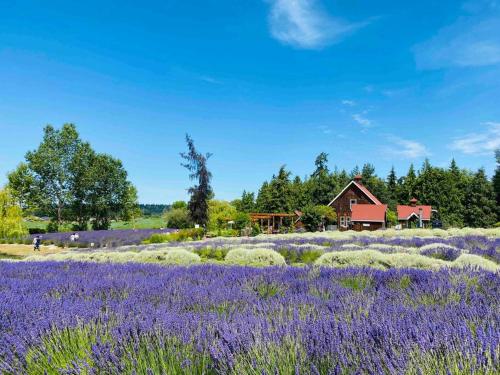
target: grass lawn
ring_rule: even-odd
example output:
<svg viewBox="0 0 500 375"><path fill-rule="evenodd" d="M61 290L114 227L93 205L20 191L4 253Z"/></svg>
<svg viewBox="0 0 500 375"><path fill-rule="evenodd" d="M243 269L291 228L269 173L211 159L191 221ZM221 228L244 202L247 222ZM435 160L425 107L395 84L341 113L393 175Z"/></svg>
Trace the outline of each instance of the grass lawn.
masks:
<svg viewBox="0 0 500 375"><path fill-rule="evenodd" d="M141 217L135 221L135 228L132 222L117 221L112 223L111 229L154 229L166 228L166 224L165 220L161 217Z"/></svg>
<svg viewBox="0 0 500 375"><path fill-rule="evenodd" d="M132 222L118 221L113 221L110 229L155 229L166 228L166 224L165 220L161 217L141 217L135 221L135 227ZM49 222L47 221L30 221L25 222L28 229L42 229L46 230ZM59 229L62 232L72 232L71 225L66 225Z"/></svg>

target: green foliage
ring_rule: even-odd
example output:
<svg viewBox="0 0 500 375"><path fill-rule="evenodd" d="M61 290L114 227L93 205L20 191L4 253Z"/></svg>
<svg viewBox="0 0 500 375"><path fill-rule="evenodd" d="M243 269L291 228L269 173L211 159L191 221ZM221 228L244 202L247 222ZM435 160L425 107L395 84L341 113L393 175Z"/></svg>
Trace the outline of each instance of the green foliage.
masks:
<svg viewBox="0 0 500 375"><path fill-rule="evenodd" d="M224 228L228 228L228 222L233 220L237 213L236 208L226 201L214 200L210 200L208 206L208 230L213 231L219 230Z"/></svg>
<svg viewBox="0 0 500 375"><path fill-rule="evenodd" d="M167 228L180 229L184 229L191 228L195 225L191 221L188 209L185 207L176 207L178 208L173 208L165 213L164 218L167 224Z"/></svg>
<svg viewBox="0 0 500 375"><path fill-rule="evenodd" d="M488 181L485 173L483 169L479 169L477 173L473 176L472 180L467 189L465 203L465 224L468 226L488 227L495 224L497 211L495 196L492 184Z"/></svg>
<svg viewBox="0 0 500 375"><path fill-rule="evenodd" d="M337 219L335 211L329 206L325 206L319 205L317 206L309 206L304 209L303 214L300 219L308 231L314 232L320 229L323 229L327 225L333 224Z"/></svg>
<svg viewBox="0 0 500 375"><path fill-rule="evenodd" d="M233 219L234 223L233 228L240 231L250 226L251 224L251 219L249 214L245 212L237 212Z"/></svg>
<svg viewBox="0 0 500 375"><path fill-rule="evenodd" d="M164 228L168 227L165 219L161 217L151 216L142 217L138 218L132 222L128 221L115 221L111 223L111 229L157 229Z"/></svg>
<svg viewBox="0 0 500 375"><path fill-rule="evenodd" d="M387 218L387 222L391 224L392 225L397 225L398 223L398 218L397 213L389 209L387 212L386 216Z"/></svg>
<svg viewBox="0 0 500 375"><path fill-rule="evenodd" d="M176 201L172 203L171 209L187 209L188 207L187 203L183 201Z"/></svg>
<svg viewBox="0 0 500 375"><path fill-rule="evenodd" d="M346 288L351 289L354 291L362 291L366 289L372 285L372 280L370 277L363 275L356 275L358 276L347 277L340 279L340 285L341 285Z"/></svg>
<svg viewBox="0 0 500 375"><path fill-rule="evenodd" d="M0 192L0 238L7 239L20 238L24 236L28 233L23 221L21 209L8 189L2 189Z"/></svg>
<svg viewBox="0 0 500 375"><path fill-rule="evenodd" d="M285 259L277 252L272 250L266 249L247 249L237 248L229 251L225 258L225 263L234 265L251 266L255 266L259 267L264 266L275 266L277 265L282 266L286 265Z"/></svg>
<svg viewBox="0 0 500 375"><path fill-rule="evenodd" d="M243 191L241 199L239 200L235 206L237 210L241 212L248 213L254 212L256 208L255 205L255 194L250 192Z"/></svg>
<svg viewBox="0 0 500 375"><path fill-rule="evenodd" d="M257 208L260 212L273 213L278 213L282 212L287 213L292 212L295 208L293 204L293 196L292 185L290 179L290 172L285 169L285 166L282 166L277 175L272 178L271 182L263 184L259 192L257 199Z"/></svg>
<svg viewBox="0 0 500 375"><path fill-rule="evenodd" d="M226 248L220 248L204 247L206 248L195 249L194 252L199 255L202 259L207 260L212 260L223 261L229 250Z"/></svg>
<svg viewBox="0 0 500 375"><path fill-rule="evenodd" d="M208 353L198 351L193 343L186 343L182 339L157 330L148 333L139 335L138 343L131 340L123 346L125 353L120 358L120 373L127 374L162 374L167 368L170 374L204 374L211 375L210 365L210 357ZM92 363L92 349L95 344L108 345L111 353L116 345L111 336L110 331L113 327L108 323L98 323L94 324L81 324L73 328L52 328L41 340L40 345L32 346L26 354L27 374L59 374L61 370L75 366L82 362ZM116 373L116 364L111 364L106 373L112 374Z"/></svg>

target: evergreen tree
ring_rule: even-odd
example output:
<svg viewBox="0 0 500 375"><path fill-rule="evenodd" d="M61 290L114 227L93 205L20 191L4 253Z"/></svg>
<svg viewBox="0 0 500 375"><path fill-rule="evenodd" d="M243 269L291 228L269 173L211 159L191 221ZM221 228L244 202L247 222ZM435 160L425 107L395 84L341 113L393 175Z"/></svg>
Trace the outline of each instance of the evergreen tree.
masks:
<svg viewBox="0 0 500 375"><path fill-rule="evenodd" d="M446 181L446 195L440 208L441 210L440 214L442 219L447 226L460 227L464 226L464 206L466 182L466 172L459 169L454 159L453 159L447 172Z"/></svg>
<svg viewBox="0 0 500 375"><path fill-rule="evenodd" d="M292 212L294 210L292 198L293 198L291 186L290 177L291 173L286 170L285 166L282 166L279 171L277 176L274 177L269 185L269 191L270 199L268 208L268 212L275 213L283 212L286 213Z"/></svg>
<svg viewBox="0 0 500 375"><path fill-rule="evenodd" d="M254 211L255 211L255 194L251 192L249 192L243 191L241 199L238 206L237 207L238 211L243 212L250 213Z"/></svg>
<svg viewBox="0 0 500 375"><path fill-rule="evenodd" d="M398 203L398 181L394 166L392 166L392 167L389 174L387 178L387 187L388 201L389 209L393 211L395 211Z"/></svg>
<svg viewBox="0 0 500 375"><path fill-rule="evenodd" d="M270 190L269 182L265 181L259 190L256 201L256 207L258 212L264 213L268 211L268 207L270 207L271 206L270 201L271 201Z"/></svg>
<svg viewBox="0 0 500 375"><path fill-rule="evenodd" d="M414 166L415 165L411 164L407 174L404 178L401 184L399 202L403 204L407 204L415 195L415 187L417 178Z"/></svg>
<svg viewBox="0 0 500 375"><path fill-rule="evenodd" d="M328 160L328 155L323 152L316 159L315 164L316 168L309 181L308 185L311 198L310 201L313 205L327 205L331 200L334 197L333 192L335 188L334 182L330 174L327 166Z"/></svg>
<svg viewBox="0 0 500 375"><path fill-rule="evenodd" d="M495 195L492 184L488 180L486 175L484 169L479 169L474 175L471 181L468 185L465 201L465 225L471 227L488 227L492 225L496 222L496 204Z"/></svg>
<svg viewBox="0 0 500 375"><path fill-rule="evenodd" d="M311 192L313 189L311 188L312 180L313 179L303 182L299 176L296 176L293 181L291 185L292 195L292 204L293 208L298 210L302 210L311 203L312 196Z"/></svg>
<svg viewBox="0 0 500 375"><path fill-rule="evenodd" d="M212 155L208 153L205 155L198 153L195 147L194 142L190 136L186 134L186 141L188 148L188 152L179 154L186 162L182 164L190 173L190 179L197 180L197 184L187 190L191 196L188 204L188 208L191 220L195 223L206 227L209 219L208 214L209 205L208 204L213 195L213 192L210 184L212 176L207 167L207 161Z"/></svg>

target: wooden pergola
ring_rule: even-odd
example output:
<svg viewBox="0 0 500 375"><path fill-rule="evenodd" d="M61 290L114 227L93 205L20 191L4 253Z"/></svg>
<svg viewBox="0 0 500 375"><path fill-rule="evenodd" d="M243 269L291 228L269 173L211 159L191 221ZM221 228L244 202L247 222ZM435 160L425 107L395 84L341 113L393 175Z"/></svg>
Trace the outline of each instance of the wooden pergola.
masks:
<svg viewBox="0 0 500 375"><path fill-rule="evenodd" d="M249 213L252 222L257 222L260 224L261 232L270 234L274 233L278 233L280 228L283 226L283 218L294 218L298 216L296 214L280 213Z"/></svg>

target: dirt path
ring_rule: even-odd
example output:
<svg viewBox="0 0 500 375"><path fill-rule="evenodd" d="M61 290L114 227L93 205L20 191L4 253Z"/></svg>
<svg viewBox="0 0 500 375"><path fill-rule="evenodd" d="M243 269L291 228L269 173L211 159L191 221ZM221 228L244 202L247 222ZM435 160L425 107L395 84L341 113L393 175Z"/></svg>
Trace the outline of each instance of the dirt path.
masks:
<svg viewBox="0 0 500 375"><path fill-rule="evenodd" d="M22 258L31 255L38 254L45 255L59 253L65 250L65 249L53 245L47 246L41 245L41 251L33 251L33 245L4 244L0 244L0 259L4 255L8 257Z"/></svg>

